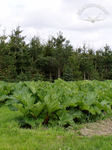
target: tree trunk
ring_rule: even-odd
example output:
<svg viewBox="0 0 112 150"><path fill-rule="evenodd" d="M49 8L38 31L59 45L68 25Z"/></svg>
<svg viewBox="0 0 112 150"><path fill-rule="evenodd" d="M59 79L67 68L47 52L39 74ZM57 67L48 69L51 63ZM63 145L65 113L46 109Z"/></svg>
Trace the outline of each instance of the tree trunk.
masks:
<svg viewBox="0 0 112 150"><path fill-rule="evenodd" d="M52 76L51 71L50 70L50 80Z"/></svg>
<svg viewBox="0 0 112 150"><path fill-rule="evenodd" d="M0 64L0 70L2 67L1 62Z"/></svg>
<svg viewBox="0 0 112 150"><path fill-rule="evenodd" d="M0 62L0 70L2 68L2 64ZM2 60L2 56L0 56L1 61Z"/></svg>
<svg viewBox="0 0 112 150"><path fill-rule="evenodd" d="M88 81L89 79L89 73L88 75Z"/></svg>
<svg viewBox="0 0 112 150"><path fill-rule="evenodd" d="M108 73L107 62L105 66L106 68L106 79L108 77Z"/></svg>
<svg viewBox="0 0 112 150"><path fill-rule="evenodd" d="M97 62L95 60L95 71L97 67Z"/></svg>
<svg viewBox="0 0 112 150"><path fill-rule="evenodd" d="M58 68L58 78L60 78L60 65Z"/></svg>
<svg viewBox="0 0 112 150"><path fill-rule="evenodd" d="M86 80L86 75L84 71L84 80Z"/></svg>

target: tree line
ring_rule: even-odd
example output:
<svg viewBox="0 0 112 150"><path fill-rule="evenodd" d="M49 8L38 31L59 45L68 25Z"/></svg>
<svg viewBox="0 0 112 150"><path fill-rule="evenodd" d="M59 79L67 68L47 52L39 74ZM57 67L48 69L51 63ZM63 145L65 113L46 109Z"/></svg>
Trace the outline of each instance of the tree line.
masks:
<svg viewBox="0 0 112 150"><path fill-rule="evenodd" d="M4 35L0 36L0 80L9 82L28 81L35 80L33 81L41 80L53 82L55 79L60 78L64 79L65 81L84 80L103 80L112 79L112 52L109 46L107 45L102 49L95 50L95 51L91 48L86 47L86 44L83 45L83 48L79 47L79 48L74 49L69 40L68 40L64 37L62 32L58 32L57 37L51 36L46 43L42 43L39 37L34 36L30 41L28 44L24 41L26 37L21 35L22 34L22 30L20 30L20 26L17 27L17 28L13 30L9 36Z"/></svg>

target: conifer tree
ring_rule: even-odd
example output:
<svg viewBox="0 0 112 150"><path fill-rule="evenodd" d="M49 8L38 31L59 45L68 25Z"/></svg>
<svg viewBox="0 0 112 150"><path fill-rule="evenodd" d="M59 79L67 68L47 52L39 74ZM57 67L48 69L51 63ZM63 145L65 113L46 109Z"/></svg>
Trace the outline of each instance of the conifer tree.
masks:
<svg viewBox="0 0 112 150"><path fill-rule="evenodd" d="M58 33L57 38L53 37L53 43L54 47L53 56L55 57L56 61L56 65L58 72L58 78L62 77L61 76L62 70L63 72L64 65L68 63L69 61L69 56L71 56L73 51L73 47L71 46L69 41L64 38L62 33L60 31L59 34Z"/></svg>
<svg viewBox="0 0 112 150"><path fill-rule="evenodd" d="M29 45L29 49L28 52L29 50L30 60L30 69L32 73L32 74L36 74L37 72L37 75L40 69L40 65L39 62L40 64L40 59L43 55L43 53L44 45L42 45L39 37L34 36L31 40Z"/></svg>
<svg viewBox="0 0 112 150"><path fill-rule="evenodd" d="M11 82L14 81L17 74L16 73L15 62L15 58L14 54L10 51L10 47L9 46L7 42L6 44L6 39L8 38L4 35L0 37L0 80L9 81Z"/></svg>
<svg viewBox="0 0 112 150"><path fill-rule="evenodd" d="M17 30L13 30L11 35L9 36L10 38L9 42L10 50L10 51L14 53L15 57L15 65L17 73L17 75L22 74L20 73L24 73L28 71L29 71L30 62L29 61L30 58L28 50L28 46L25 42L25 36L20 35L22 34L22 30L20 30L20 26L19 26L15 29Z"/></svg>

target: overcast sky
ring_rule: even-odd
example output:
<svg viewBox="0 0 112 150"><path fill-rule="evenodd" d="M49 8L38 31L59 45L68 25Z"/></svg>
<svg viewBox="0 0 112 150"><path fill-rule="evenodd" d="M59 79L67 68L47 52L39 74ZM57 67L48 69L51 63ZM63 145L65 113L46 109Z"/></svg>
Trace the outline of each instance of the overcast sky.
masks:
<svg viewBox="0 0 112 150"><path fill-rule="evenodd" d="M13 29L15 29L19 24L23 32L22 34L27 36L25 41L30 41L30 39L34 36L40 36L43 41L47 41L48 37L52 35L56 37L60 30L62 32L64 37L68 40L70 40L71 46L72 44L74 48L81 47L82 47L84 43L86 43L88 47L89 46L94 48L97 49L101 47L102 49L106 44L109 45L112 49L112 2L109 0L93 0L80 0L5 0L1 2L0 7L0 26L1 24L0 31L2 36L2 30L6 29L6 35L9 35ZM101 9L94 7L88 8L82 11L81 15L78 15L78 11L81 10L82 6L84 6L91 3L92 4L100 5L105 8L105 10L110 14L106 15ZM80 19L80 18L85 19L94 18L96 17L99 16L98 19L102 19L106 18L105 20L92 23L89 21L85 21Z"/></svg>

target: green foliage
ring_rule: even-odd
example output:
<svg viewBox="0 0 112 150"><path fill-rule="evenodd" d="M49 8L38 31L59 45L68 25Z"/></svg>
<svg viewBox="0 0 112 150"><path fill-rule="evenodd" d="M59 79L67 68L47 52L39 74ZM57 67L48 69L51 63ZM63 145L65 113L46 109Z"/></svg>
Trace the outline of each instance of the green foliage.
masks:
<svg viewBox="0 0 112 150"><path fill-rule="evenodd" d="M0 80L5 81L9 81L9 82L13 81L16 75L15 61L15 57L14 52L13 54L10 50L10 46L9 48L8 42L7 44L6 41L7 37L4 35L5 36L1 36L0 39Z"/></svg>
<svg viewBox="0 0 112 150"><path fill-rule="evenodd" d="M78 56L74 54L74 56L73 54L70 58L69 56L69 68L71 68L72 72L72 78L75 80L82 80L82 74L80 70L79 71L79 66L80 64L79 63Z"/></svg>
<svg viewBox="0 0 112 150"><path fill-rule="evenodd" d="M66 68L65 72L63 74L63 79L66 81L73 81L73 77L72 70L70 68Z"/></svg>
<svg viewBox="0 0 112 150"><path fill-rule="evenodd" d="M92 125L92 123L88 124L77 124L73 127L69 127L65 129L62 127L56 126L52 128L49 124L49 127L44 127L41 125L31 130L20 128L20 126L18 123L18 119L22 118L24 116L18 111L14 112L9 110L6 105L0 108L0 149L7 150L26 150L28 149L33 150L37 149L42 150L88 150L94 150L98 149L105 150L111 150L112 146L112 135L99 135L101 136L95 135L91 137L83 136L81 129L85 127L89 130L90 128L90 136L91 134L91 128L93 132L95 130L94 134L98 131L99 131L100 126L100 122L98 122L98 126L95 126L95 122L94 125L94 129ZM29 118L25 118L25 121L30 121L30 124L35 124L34 120L30 118L30 120L27 119ZM106 128L108 123L107 120L105 121L106 125L102 124L103 125L101 126ZM57 121L57 119L53 120L53 118L51 122L53 123ZM111 126L109 126L110 128L111 130ZM103 127L101 131L103 131ZM23 123L25 123L24 122L22 119ZM108 131L108 127L107 130L105 131Z"/></svg>
<svg viewBox="0 0 112 150"><path fill-rule="evenodd" d="M52 40L53 40L53 44L54 48L53 46L54 50L53 55L55 57L56 61L56 65L58 72L58 78L62 77L61 76L61 73L64 66L66 64L69 62L69 56L71 56L73 51L73 47L71 46L69 41L64 38L62 33L60 31L59 34L58 33L57 38L53 37Z"/></svg>
<svg viewBox="0 0 112 150"><path fill-rule="evenodd" d="M25 42L24 39L25 41L25 36L20 35L22 34L22 30L20 30L20 26L17 26L16 30L13 30L11 35L10 36L9 44L10 48L10 50L13 54L14 52L15 58L15 63L16 71L18 75L22 73L23 72L24 74L26 70L27 71L29 68L30 63L29 61L30 57L28 51L28 46Z"/></svg>
<svg viewBox="0 0 112 150"><path fill-rule="evenodd" d="M96 120L103 117L104 116L103 112L106 112L108 114L112 113L111 106L112 108L112 91L111 93L112 85L112 81L106 81L102 82L94 80L95 81L86 81L88 80L75 82L71 81L67 82L61 79L58 79L53 83L41 81L28 81L16 83L11 83L1 82L0 85L1 90L0 97L6 104L12 110L19 110L23 115L23 121L20 122L24 125L28 125L32 127L39 125L41 123L48 126L51 125L55 126L58 125L66 127L69 126L74 126L75 122L88 122Z"/></svg>
<svg viewBox="0 0 112 150"><path fill-rule="evenodd" d="M42 81L44 77L44 76L40 74L37 72L34 76L33 80L36 81L41 80Z"/></svg>
<svg viewBox="0 0 112 150"><path fill-rule="evenodd" d="M9 95L11 95L14 89L13 88L11 85L13 85L11 83L1 82L0 83L0 105L4 104L7 100Z"/></svg>
<svg viewBox="0 0 112 150"><path fill-rule="evenodd" d="M21 72L17 77L17 81L28 81L27 75L25 73Z"/></svg>
<svg viewBox="0 0 112 150"><path fill-rule="evenodd" d="M102 80L112 79L111 74L112 76L112 52L109 46L107 45L106 44L104 48L96 50L95 51L91 48L88 48L85 43L81 49L81 47L74 49L73 48L68 39L67 41L62 32L58 32L57 37L52 36L52 37L48 39L48 41L43 43L43 39L42 41L40 37L33 36L27 45L25 41L25 36L22 36L22 32L23 32L20 28L20 26L18 26L13 30L9 36L6 36L5 33L1 36L0 37L0 80L3 81L10 82L29 81L36 80L34 81L42 80L47 81L54 82L54 80L58 78L62 78L66 81L70 81L87 80L97 80L104 81Z"/></svg>

